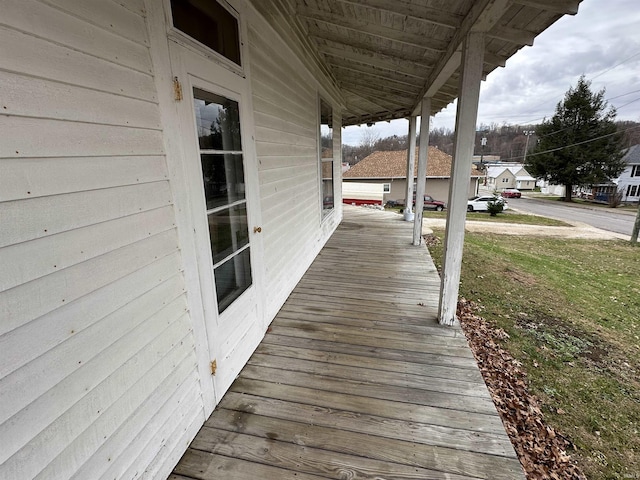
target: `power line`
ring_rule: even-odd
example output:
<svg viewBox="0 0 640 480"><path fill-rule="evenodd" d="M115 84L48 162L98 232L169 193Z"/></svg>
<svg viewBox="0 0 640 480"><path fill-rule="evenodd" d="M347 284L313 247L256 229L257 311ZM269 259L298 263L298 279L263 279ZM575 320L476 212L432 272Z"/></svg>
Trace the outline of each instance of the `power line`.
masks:
<svg viewBox="0 0 640 480"><path fill-rule="evenodd" d="M632 130L640 128L640 125L635 125L637 126L630 127L621 131L612 132L612 133L589 139L572 144L554 148L550 149L540 152L528 153L527 155L528 157L541 155L585 144L598 140L622 133ZM520 156L500 160L502 161L506 161L518 159L522 157Z"/></svg>

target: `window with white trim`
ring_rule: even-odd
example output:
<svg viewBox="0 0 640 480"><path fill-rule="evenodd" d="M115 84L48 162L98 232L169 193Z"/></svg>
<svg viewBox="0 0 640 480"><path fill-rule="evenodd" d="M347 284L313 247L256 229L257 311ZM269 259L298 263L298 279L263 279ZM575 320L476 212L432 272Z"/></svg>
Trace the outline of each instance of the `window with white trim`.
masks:
<svg viewBox="0 0 640 480"><path fill-rule="evenodd" d="M333 128L333 116L331 104L320 98L320 107L319 130L320 139L319 144L319 156L321 179L322 207L322 219L334 209L334 176L333 147L334 143Z"/></svg>
<svg viewBox="0 0 640 480"><path fill-rule="evenodd" d="M384 183L383 186L383 193L390 193L391 191L391 187L390 183Z"/></svg>

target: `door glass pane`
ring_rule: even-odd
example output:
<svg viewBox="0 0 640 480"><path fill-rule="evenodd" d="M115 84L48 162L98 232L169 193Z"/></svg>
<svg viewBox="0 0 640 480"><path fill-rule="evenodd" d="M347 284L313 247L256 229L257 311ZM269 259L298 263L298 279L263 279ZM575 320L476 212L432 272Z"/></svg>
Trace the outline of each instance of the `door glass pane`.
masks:
<svg viewBox="0 0 640 480"><path fill-rule="evenodd" d="M176 28L237 64L241 65L238 20L218 2L203 0L171 0L171 5L173 24Z"/></svg>
<svg viewBox="0 0 640 480"><path fill-rule="evenodd" d="M201 150L242 151L238 103L230 99L194 88L194 97L196 119L200 148Z"/></svg>
<svg viewBox="0 0 640 480"><path fill-rule="evenodd" d="M214 264L218 263L228 256L244 247L249 241L247 218L246 205L243 204L228 208L208 215L209 230L212 255Z"/></svg>
<svg viewBox="0 0 640 480"><path fill-rule="evenodd" d="M214 278L218 303L218 311L222 312L252 284L246 194L240 125L239 104L234 101L219 95L194 88L194 105L200 151L203 187L205 195Z"/></svg>
<svg viewBox="0 0 640 480"><path fill-rule="evenodd" d="M219 312L224 310L250 286L252 282L251 275L250 256L249 249L247 248L214 269L214 273L216 281L217 300Z"/></svg>
<svg viewBox="0 0 640 480"><path fill-rule="evenodd" d="M207 210L209 210L244 199L245 197L245 189L243 163L243 158L242 154L202 154L201 158L203 178Z"/></svg>

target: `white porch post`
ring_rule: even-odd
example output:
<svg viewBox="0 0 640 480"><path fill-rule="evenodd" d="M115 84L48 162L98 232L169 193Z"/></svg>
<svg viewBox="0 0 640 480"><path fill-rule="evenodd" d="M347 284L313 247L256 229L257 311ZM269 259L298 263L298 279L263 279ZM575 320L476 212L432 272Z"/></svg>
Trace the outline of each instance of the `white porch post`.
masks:
<svg viewBox="0 0 640 480"><path fill-rule="evenodd" d="M407 183L405 191L405 197L404 220L407 221L411 221L413 190L413 175L415 168L416 131L417 117L415 116L411 116L408 118L409 122L409 127L408 138L409 142L408 147L406 179Z"/></svg>
<svg viewBox="0 0 640 480"><path fill-rule="evenodd" d="M460 81L460 88L457 109L454 148L454 161L452 167L445 238L438 319L441 324L453 325L456 318L456 313L464 239L467 202L474 145L480 87L482 76L484 45L484 33L472 32L466 38L463 44L462 71Z"/></svg>
<svg viewBox="0 0 640 480"><path fill-rule="evenodd" d="M420 137L421 141L419 149L417 178L416 189L416 199L414 223L413 238L413 245L417 246L421 245L425 187L427 163L428 157L429 127L431 104L431 97L426 97L422 99L421 108L421 114Z"/></svg>

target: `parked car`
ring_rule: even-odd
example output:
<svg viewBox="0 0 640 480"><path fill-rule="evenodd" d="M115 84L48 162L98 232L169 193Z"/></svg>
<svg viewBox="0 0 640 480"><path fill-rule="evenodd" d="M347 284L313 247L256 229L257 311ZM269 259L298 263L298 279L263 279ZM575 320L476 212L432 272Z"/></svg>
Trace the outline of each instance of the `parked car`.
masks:
<svg viewBox="0 0 640 480"><path fill-rule="evenodd" d="M424 209L432 209L438 211L442 211L445 207L446 209L446 204L442 201L437 200L433 199L434 198L429 195L424 195Z"/></svg>
<svg viewBox="0 0 640 480"><path fill-rule="evenodd" d="M521 192L517 189L506 189L502 191L501 196L505 198L521 198Z"/></svg>
<svg viewBox="0 0 640 480"><path fill-rule="evenodd" d="M487 204L493 201L498 202L503 204L503 210L507 210L507 202L502 196L486 195L484 196L478 196L473 198L468 201L467 211L471 212L478 211L487 211L488 209Z"/></svg>

